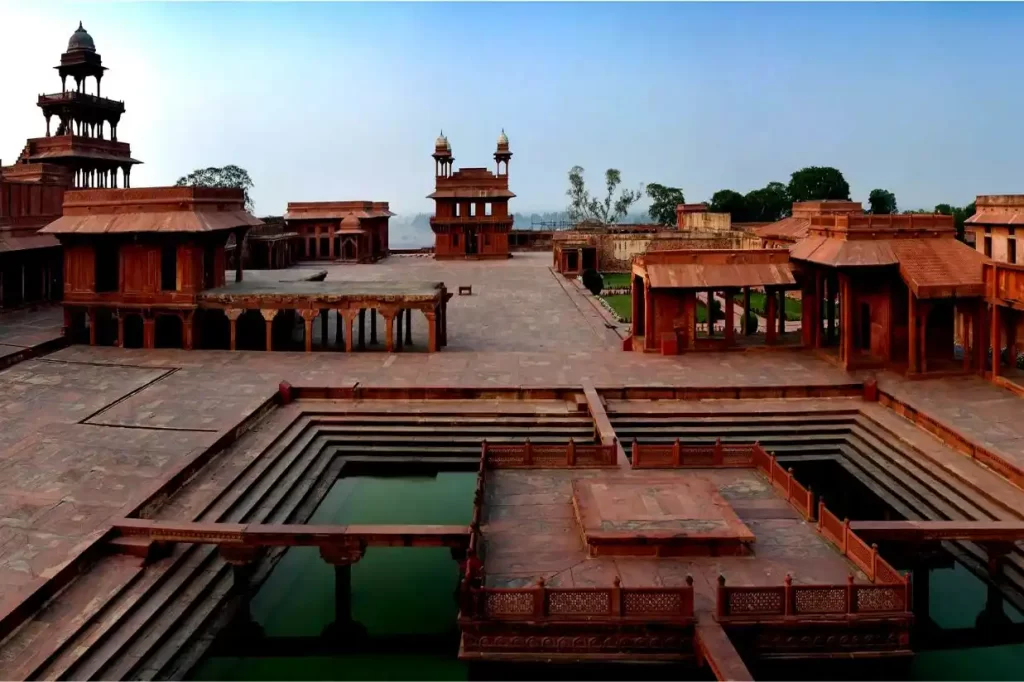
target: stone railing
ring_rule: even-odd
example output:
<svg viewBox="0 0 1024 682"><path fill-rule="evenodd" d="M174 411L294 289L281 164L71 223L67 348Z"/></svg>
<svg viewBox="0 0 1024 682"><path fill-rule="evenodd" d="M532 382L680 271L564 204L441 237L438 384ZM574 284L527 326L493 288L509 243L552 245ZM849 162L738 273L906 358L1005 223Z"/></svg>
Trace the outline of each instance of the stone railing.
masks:
<svg viewBox="0 0 1024 682"><path fill-rule="evenodd" d="M488 468L587 468L616 466L617 443L590 445L578 445L571 439L565 444L545 445L535 445L527 439L523 444L493 444L483 441L482 446L482 458Z"/></svg>
<svg viewBox="0 0 1024 682"><path fill-rule="evenodd" d="M807 617L854 618L909 617L911 608L909 581L892 584L855 585L853 576L849 576L845 584L831 585L793 585L791 576L787 575L782 586L754 587L738 587L726 586L724 577L719 577L716 611L716 619L720 622L753 622L783 618L802 619Z"/></svg>
<svg viewBox="0 0 1024 682"><path fill-rule="evenodd" d="M663 587L622 588L617 576L612 587L548 588L541 579L534 587L514 588L469 588L463 592L462 616L477 620L497 621L564 622L602 622L632 620L647 622L655 621L689 625L694 619L692 578L688 577L686 587Z"/></svg>
<svg viewBox="0 0 1024 682"><path fill-rule="evenodd" d="M848 519L841 521L826 508L823 500L819 500L817 528L818 532L854 564L865 573L869 579L876 583L891 584L908 584L908 579L897 571L879 555L876 544L870 545L858 536L850 528Z"/></svg>

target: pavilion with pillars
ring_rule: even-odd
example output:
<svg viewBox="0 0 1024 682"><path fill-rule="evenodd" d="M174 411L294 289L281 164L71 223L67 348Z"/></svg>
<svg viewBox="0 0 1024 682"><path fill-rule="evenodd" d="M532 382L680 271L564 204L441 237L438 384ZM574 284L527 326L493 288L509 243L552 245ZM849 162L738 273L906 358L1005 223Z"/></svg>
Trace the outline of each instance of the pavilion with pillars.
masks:
<svg viewBox="0 0 1024 682"><path fill-rule="evenodd" d="M48 163L65 167L71 172L72 188L129 188L131 167L140 162L132 158L129 144L118 140L117 128L125 107L123 102L101 96L101 81L106 70L92 38L80 24L70 39L67 49L56 69L61 78L62 90L58 93L39 95L37 103L46 119L46 137L29 139L15 164ZM95 93L88 93L90 78L95 82ZM72 89L68 89L68 78L74 83ZM55 117L58 121L54 130L52 121Z"/></svg>
<svg viewBox="0 0 1024 682"><path fill-rule="evenodd" d="M285 216L287 231L296 233L301 256L307 259L362 263L376 262L389 254L388 229L389 218L394 215L389 209L389 202L353 201L334 202L289 202Z"/></svg>
<svg viewBox="0 0 1024 682"><path fill-rule="evenodd" d="M235 282L227 284L225 245L230 235L240 244L248 230L262 223L245 211L242 190L190 187L168 187L125 190L78 190L65 194L64 215L42 230L57 237L65 249L65 332L75 341L126 347L167 347L225 349L313 349L314 321L321 319L318 350L366 348L365 331L367 312L370 316L370 346L377 343L376 314L384 317L384 349L390 351L412 348L412 309L423 312L427 336L423 349L432 352L447 344L447 301L452 297L441 282L364 282L270 281L244 282L240 260L236 260ZM331 343L330 312L335 312L334 339ZM358 347L353 332L358 319Z"/></svg>
<svg viewBox="0 0 1024 682"><path fill-rule="evenodd" d="M433 157L435 161L435 191L427 197L436 201L435 215L430 219L431 228L435 235L434 258L439 259L506 259L511 257L508 241L514 219L508 211L508 200L516 196L508 190L508 167L512 154L507 137L503 130L498 139L494 157L496 165L494 174L484 168L464 168L453 172L454 157L450 143L443 134L437 138Z"/></svg>
<svg viewBox="0 0 1024 682"><path fill-rule="evenodd" d="M666 354L698 350L724 350L751 345L748 334L738 339L735 332L736 299L741 297L742 325L744 331L751 315L751 290L762 292L765 298L765 329L760 344L772 346L785 342L785 315L780 313L785 301L785 292L798 287L787 252L769 249L765 250L684 250L649 252L634 259L632 270L632 327L627 349L641 351L659 351ZM698 305L708 310L713 301L720 301L718 307L725 312L721 335L716 335L714 321L706 322L706 332L701 334L698 323Z"/></svg>
<svg viewBox="0 0 1024 682"><path fill-rule="evenodd" d="M789 249L790 257L799 268L803 294L802 329L804 346L817 349L845 369L890 367L912 375L968 372L985 366L984 328L986 319L982 270L986 258L956 239L952 216L935 215L844 215L812 216L808 236ZM955 361L954 330L956 316L962 316L963 328L972 330L961 359Z"/></svg>

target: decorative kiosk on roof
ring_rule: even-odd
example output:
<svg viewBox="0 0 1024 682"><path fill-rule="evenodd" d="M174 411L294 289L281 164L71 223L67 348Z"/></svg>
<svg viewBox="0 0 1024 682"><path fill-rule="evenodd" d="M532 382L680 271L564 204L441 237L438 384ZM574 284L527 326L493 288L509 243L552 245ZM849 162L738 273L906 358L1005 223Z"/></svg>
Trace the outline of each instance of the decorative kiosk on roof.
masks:
<svg viewBox="0 0 1024 682"><path fill-rule="evenodd" d="M63 86L60 93L39 95L37 102L46 120L46 137L29 139L17 163L51 163L67 167L72 173L73 188L117 188L119 184L130 188L130 167L141 162L131 158L130 144L118 141L117 128L125 107L123 102L101 97L101 83L105 70L92 38L81 25L72 36L57 69ZM89 78L95 79L95 94L87 93ZM54 116L58 121L56 130L51 132L51 120ZM73 90L67 87L69 77L73 82Z"/></svg>
<svg viewBox="0 0 1024 682"><path fill-rule="evenodd" d="M508 238L514 221L508 210L508 200L516 196L508 190L508 165L512 155L507 137L503 130L498 139L495 155L496 171L492 173L484 168L466 168L452 172L454 159L450 143L443 133L436 139L434 152L436 189L428 198L435 200L435 214L430 223L435 236L435 259L505 259L511 257Z"/></svg>

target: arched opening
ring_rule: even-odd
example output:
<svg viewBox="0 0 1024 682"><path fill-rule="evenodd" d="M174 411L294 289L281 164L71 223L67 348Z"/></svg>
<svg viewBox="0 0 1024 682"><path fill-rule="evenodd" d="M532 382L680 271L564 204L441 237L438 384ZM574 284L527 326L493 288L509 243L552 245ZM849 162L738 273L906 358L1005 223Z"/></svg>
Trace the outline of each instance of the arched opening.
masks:
<svg viewBox="0 0 1024 682"><path fill-rule="evenodd" d="M69 316L69 323L68 334L72 344L89 344L89 338L88 317L83 309L71 309Z"/></svg>
<svg viewBox="0 0 1024 682"><path fill-rule="evenodd" d="M342 239L339 235L334 238L334 253L336 258L341 256L343 247L342 243Z"/></svg>
<svg viewBox="0 0 1024 682"><path fill-rule="evenodd" d="M122 341L122 347L127 348L142 348L144 344L144 327L142 315L134 313L124 314L123 323L123 328L124 338Z"/></svg>
<svg viewBox="0 0 1024 682"><path fill-rule="evenodd" d="M155 348L181 348L183 345L183 323L181 319L178 315L157 315L155 322Z"/></svg>
<svg viewBox="0 0 1024 682"><path fill-rule="evenodd" d="M199 338L200 342L199 347L205 349L211 349L226 350L230 348L230 322L225 312L218 309L206 309L199 312L199 326L200 331Z"/></svg>
<svg viewBox="0 0 1024 682"><path fill-rule="evenodd" d="M99 308L93 312L93 322L96 326L95 341L96 345L101 346L116 346L118 341L117 336L117 321L111 309Z"/></svg>
<svg viewBox="0 0 1024 682"><path fill-rule="evenodd" d="M353 239L346 239L342 246L342 259L344 260L353 261L357 259L357 249Z"/></svg>
<svg viewBox="0 0 1024 682"><path fill-rule="evenodd" d="M262 351L266 350L266 321L259 310L247 310L236 320L236 350L251 350Z"/></svg>

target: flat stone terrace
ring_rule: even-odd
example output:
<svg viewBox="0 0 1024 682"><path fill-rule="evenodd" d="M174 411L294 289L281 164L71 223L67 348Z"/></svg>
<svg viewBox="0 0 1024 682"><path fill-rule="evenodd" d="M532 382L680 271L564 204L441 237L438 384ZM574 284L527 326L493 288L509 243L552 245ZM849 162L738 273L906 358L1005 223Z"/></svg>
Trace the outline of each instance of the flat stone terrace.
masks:
<svg viewBox="0 0 1024 682"><path fill-rule="evenodd" d="M271 281L263 280L243 281L203 291L198 297L200 304L205 301L229 302L237 298L258 297L270 300L292 300L299 298L325 304L341 302L346 300L371 298L378 299L431 300L437 297L443 282L396 281L370 282L335 280L329 281Z"/></svg>
<svg viewBox="0 0 1024 682"><path fill-rule="evenodd" d="M725 575L728 584L739 586L781 586L787 572L797 584L843 584L851 573L861 583L867 578L830 546L786 501L776 495L768 481L753 469L710 469L679 471L604 471L580 470L489 470L485 482L483 537L486 583L493 587L525 587L543 577L548 587L611 587L617 575L624 587L683 586L687 575L693 575L696 609L714 609L718 575ZM681 480L695 476L707 478L755 536L753 555L739 556L665 558L623 557L589 557L572 507L572 482L579 479L636 482Z"/></svg>
<svg viewBox="0 0 1024 682"><path fill-rule="evenodd" d="M35 310L13 311L0 314L0 369L48 347L61 344L63 340L61 335L62 319L62 309L58 306L50 306Z"/></svg>

